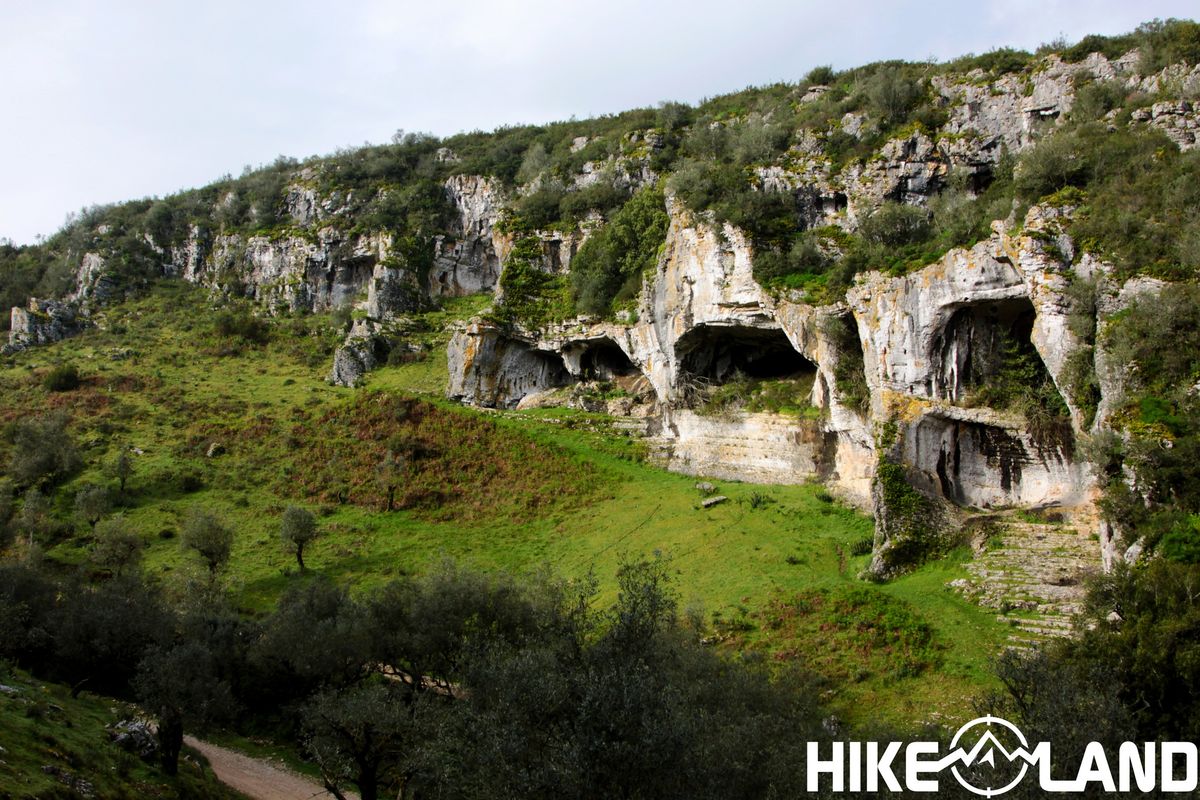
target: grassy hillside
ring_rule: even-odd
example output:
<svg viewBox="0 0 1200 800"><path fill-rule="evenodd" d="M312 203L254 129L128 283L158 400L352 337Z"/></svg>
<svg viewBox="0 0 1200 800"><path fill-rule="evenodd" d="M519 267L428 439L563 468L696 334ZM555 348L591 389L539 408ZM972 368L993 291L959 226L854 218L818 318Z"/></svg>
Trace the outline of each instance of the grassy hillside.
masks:
<svg viewBox="0 0 1200 800"><path fill-rule="evenodd" d="M213 778L202 759L192 755L181 764L178 776L172 778L111 742L110 727L135 715L134 707L86 694L74 699L67 688L34 680L25 673L0 669L0 684L7 688L0 692L0 796L4 798L61 798L98 797L114 800L122 798L238 798Z"/></svg>
<svg viewBox="0 0 1200 800"><path fill-rule="evenodd" d="M719 485L730 502L705 510L695 480L644 463L640 441L618 432L604 416L561 410L498 413L462 408L441 400L446 322L479 309L479 298L460 300L416 323L432 350L428 359L377 371L364 391L332 388L323 381L332 341L321 317L274 319L261 343L221 335L202 289L163 283L148 297L106 310L101 328L59 344L14 355L0 365L3 422L58 409L71 416L69 429L82 446L83 467L51 495L58 523L39 539L49 560L65 569L93 569L91 527L72 517L75 494L86 483L117 487L110 468L122 447L132 447L134 472L115 510L145 545L144 567L172 593L203 576L199 559L178 542L182 520L196 506L214 512L236 530L231 563L223 577L247 613L266 612L287 587L305 579L279 541L280 516L287 504L301 504L316 513L322 534L304 553L308 568L364 591L400 574L419 573L448 556L485 569L530 570L544 565L571 578L596 574L604 603L615 595L614 575L623 558L659 552L668 559L685 607L703 617L723 646L811 666L837 685L833 703L852 718L867 708L900 722L931 713L966 714L965 698L988 681L987 662L1004 636L1002 625L943 586L960 572L952 559L882 587L855 579L868 557L851 555L872 532L870 518L836 503L818 486ZM850 623L824 605L805 627L774 625L771 610L805 592L866 598ZM58 364L76 365L82 384L74 390L51 392L43 377ZM387 482L396 481L395 511L385 512ZM385 476L379 465L388 452L401 453ZM892 655L916 647L915 661ZM0 459L11 458L11 444L3 443ZM843 642L836 653L817 643Z"/></svg>

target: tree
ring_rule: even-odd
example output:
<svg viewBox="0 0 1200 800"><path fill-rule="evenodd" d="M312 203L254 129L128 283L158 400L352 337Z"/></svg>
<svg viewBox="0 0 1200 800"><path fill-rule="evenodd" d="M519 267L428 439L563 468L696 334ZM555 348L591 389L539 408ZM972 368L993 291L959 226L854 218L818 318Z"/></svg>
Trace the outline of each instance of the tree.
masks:
<svg viewBox="0 0 1200 800"><path fill-rule="evenodd" d="M360 680L372 654L360 606L341 588L323 577L305 584L293 586L283 595L275 611L265 622L262 636L255 644L251 656L260 670L275 676L273 691L283 702L303 697L318 688L350 685Z"/></svg>
<svg viewBox="0 0 1200 800"><path fill-rule="evenodd" d="M318 532L315 519L311 513L305 509L294 505L286 507L282 520L280 535L285 547L295 553L298 565L301 572L306 570L303 558L304 547L316 537Z"/></svg>
<svg viewBox="0 0 1200 800"><path fill-rule="evenodd" d="M143 543L139 536L128 529L123 517L119 516L104 521L95 527L95 540L92 550L92 560L98 565L111 571L114 575L119 576L140 563L143 553Z"/></svg>
<svg viewBox="0 0 1200 800"><path fill-rule="evenodd" d="M132 455L127 447L121 447L116 457L108 466L108 474L119 482L119 492L122 498L124 498L128 479L132 476L134 469Z"/></svg>
<svg viewBox="0 0 1200 800"><path fill-rule="evenodd" d="M21 511L17 518L17 528L26 537L27 543L31 548L34 544L36 539L46 534L50 526L50 501L36 486L26 490L23 500Z"/></svg>
<svg viewBox="0 0 1200 800"><path fill-rule="evenodd" d="M400 480L407 466L407 461L405 457L390 448L384 455L376 467L375 474L376 481L385 494L386 502L385 509L389 512L393 510L395 494L399 486Z"/></svg>
<svg viewBox="0 0 1200 800"><path fill-rule="evenodd" d="M13 447L8 474L19 484L26 486L55 482L75 471L81 465L77 446L67 430L67 417L59 412L45 416L36 418L25 417L19 420L13 426L11 437Z"/></svg>
<svg viewBox="0 0 1200 800"><path fill-rule="evenodd" d="M201 643L185 642L169 647L152 647L140 663L134 685L138 697L143 706L157 717L161 765L168 775L177 775L179 755L182 745L185 726L201 728L231 716L234 706L233 696L228 684L218 678L212 656Z"/></svg>
<svg viewBox="0 0 1200 800"><path fill-rule="evenodd" d="M127 575L95 585L79 583L62 587L61 598L52 623L54 658L51 664L55 677L71 684L76 694L86 685L96 691L117 694L127 691L148 648L167 640L171 631L171 618L159 594L136 574Z"/></svg>
<svg viewBox="0 0 1200 800"><path fill-rule="evenodd" d="M306 747L319 765L326 788L340 800L346 800L341 788L348 781L356 785L362 800L378 800L380 784L394 782L398 783L398 796L402 796L407 777L401 766L404 745L416 738L413 716L393 688L382 681L345 689L326 691L316 696L304 709L303 720Z"/></svg>
<svg viewBox="0 0 1200 800"><path fill-rule="evenodd" d="M182 542L183 546L196 552L204 560L211 577L215 578L216 574L230 560L233 538L233 531L224 525L217 517L210 512L194 508L183 525Z"/></svg>
<svg viewBox="0 0 1200 800"><path fill-rule="evenodd" d="M12 523L15 509L13 488L10 480L4 479L0 481L0 551L9 545L13 532Z"/></svg>
<svg viewBox="0 0 1200 800"><path fill-rule="evenodd" d="M75 496L75 511L77 516L89 525L94 532L99 521L111 509L111 501L107 488L96 484L87 483L80 487Z"/></svg>

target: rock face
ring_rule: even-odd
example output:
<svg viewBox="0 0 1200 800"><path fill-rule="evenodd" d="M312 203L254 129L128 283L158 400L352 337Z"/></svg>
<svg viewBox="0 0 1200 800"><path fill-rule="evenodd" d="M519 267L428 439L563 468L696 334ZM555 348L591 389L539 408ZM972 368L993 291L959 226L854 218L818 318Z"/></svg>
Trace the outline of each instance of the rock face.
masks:
<svg viewBox="0 0 1200 800"><path fill-rule="evenodd" d="M14 352L33 346L48 344L73 336L86 327L86 323L78 314L76 309L72 304L50 299L31 298L26 308L16 307L12 308L8 343L2 348L5 354Z"/></svg>
<svg viewBox="0 0 1200 800"><path fill-rule="evenodd" d="M1072 243L1061 234L1067 209L1034 207L1016 236L997 224L991 237L968 250L954 250L932 265L903 277L866 274L839 305L815 307L766 293L752 277L753 248L737 229L715 226L674 205L669 230L655 274L643 286L635 321L623 324L577 318L536 331L509 330L478 322L459 331L450 344L451 397L482 405L512 408L555 387L604 375L637 375L654 390L657 412L650 426L663 459L673 470L722 478L791 483L817 479L885 519L875 472L882 457L902 465L906 481L948 527L956 517L955 508L996 508L1012 506L1087 506L1095 489L1086 464L1076 455L1075 438L1084 432L1081 414L1066 391L1059 389L1072 421L1049 431L1030 427L1019 413L972 405L982 369L1007 337L1016 337L1059 386L1068 357L1079 345L1067 324L1071 303L1066 291L1072 270L1090 270L1103 283L1105 268L1087 259L1071 267ZM711 413L695 402L711 387L769 362L807 386L812 414ZM861 365L869 393L868 408L856 411L836 390L840 360ZM886 454L877 449L876 437L886 424L894 436ZM832 322L847 324L858 336L837 337ZM886 525L876 550L887 552ZM884 558L879 575L893 571Z"/></svg>
<svg viewBox="0 0 1200 800"><path fill-rule="evenodd" d="M505 248L505 238L495 230L503 204L502 194L496 181L476 176L454 176L446 182L447 193L458 212L456 224L456 238L439 237L435 249L434 267L431 273L429 284L430 292L436 296L460 296L493 289L496 285L500 274L500 254Z"/></svg>

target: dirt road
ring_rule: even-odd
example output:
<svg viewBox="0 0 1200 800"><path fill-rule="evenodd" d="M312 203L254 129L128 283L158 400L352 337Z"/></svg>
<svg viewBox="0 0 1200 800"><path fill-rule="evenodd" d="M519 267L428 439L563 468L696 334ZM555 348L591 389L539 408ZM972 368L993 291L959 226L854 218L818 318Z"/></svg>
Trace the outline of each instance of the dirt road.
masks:
<svg viewBox="0 0 1200 800"><path fill-rule="evenodd" d="M223 747L218 746L187 736L184 741L187 746L193 748L207 758L217 778L230 787L254 800L308 800L312 798L325 799L333 797L319 783L286 769ZM357 800L357 794L346 792L346 797Z"/></svg>

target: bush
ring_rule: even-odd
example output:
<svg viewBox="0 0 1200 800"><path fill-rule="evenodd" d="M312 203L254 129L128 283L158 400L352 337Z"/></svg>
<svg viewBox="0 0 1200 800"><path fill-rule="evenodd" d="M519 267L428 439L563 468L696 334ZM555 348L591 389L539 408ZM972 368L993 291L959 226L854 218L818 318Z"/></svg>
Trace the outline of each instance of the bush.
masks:
<svg viewBox="0 0 1200 800"><path fill-rule="evenodd" d="M19 419L11 428L12 453L9 466L9 474L18 484L27 486L44 482L54 483L67 477L80 467L81 461L76 443L67 430L67 417L59 412L42 417Z"/></svg>
<svg viewBox="0 0 1200 800"><path fill-rule="evenodd" d="M611 313L614 302L633 297L640 288L643 275L654 267L660 247L664 241L669 221L665 209L665 199L660 186L642 188L614 216L610 223L588 239L571 261L571 280L577 309L587 313L606 315Z"/></svg>
<svg viewBox="0 0 1200 800"><path fill-rule="evenodd" d="M858 233L869 243L891 247L901 246L921 242L931 235L930 214L924 209L916 206L888 201L884 203L863 220Z"/></svg>
<svg viewBox="0 0 1200 800"><path fill-rule="evenodd" d="M80 385L80 376L76 367L71 364L61 364L51 369L45 376L43 380L43 385L48 391L55 392L71 391Z"/></svg>
<svg viewBox="0 0 1200 800"><path fill-rule="evenodd" d="M269 323L245 310L220 312L215 319L215 329L218 335L227 338L235 338L251 344L264 344L270 339L270 327Z"/></svg>

